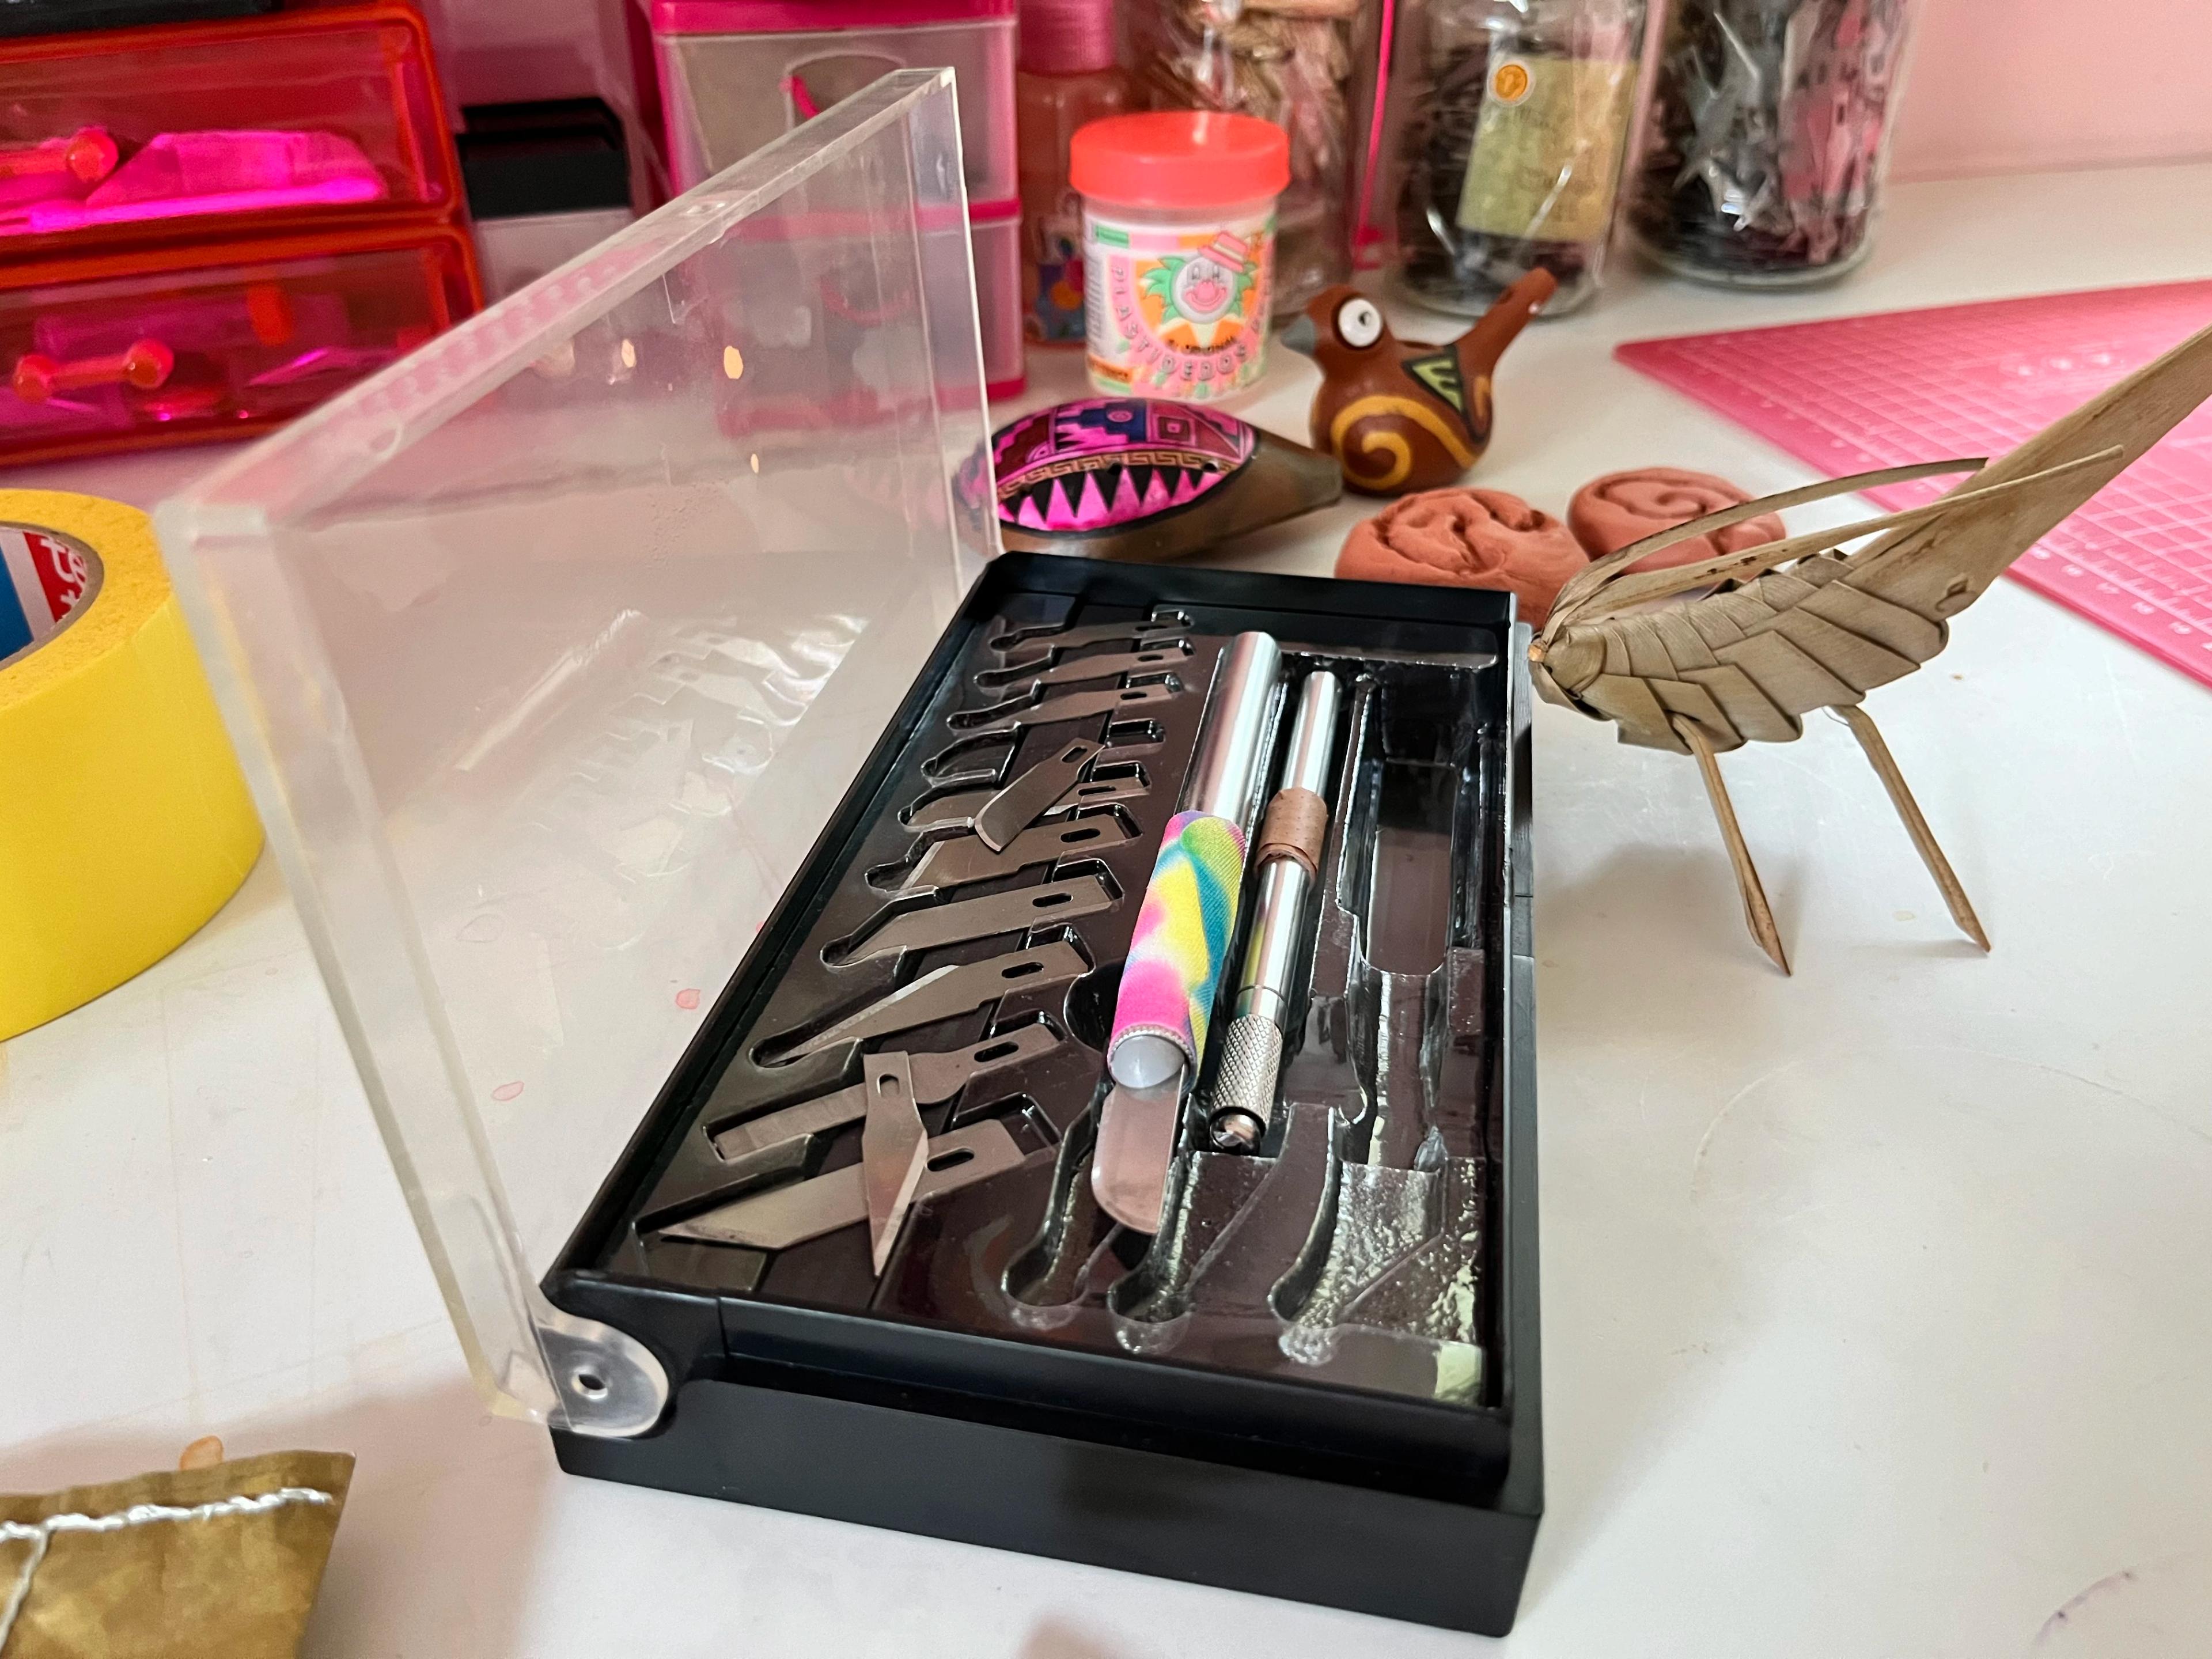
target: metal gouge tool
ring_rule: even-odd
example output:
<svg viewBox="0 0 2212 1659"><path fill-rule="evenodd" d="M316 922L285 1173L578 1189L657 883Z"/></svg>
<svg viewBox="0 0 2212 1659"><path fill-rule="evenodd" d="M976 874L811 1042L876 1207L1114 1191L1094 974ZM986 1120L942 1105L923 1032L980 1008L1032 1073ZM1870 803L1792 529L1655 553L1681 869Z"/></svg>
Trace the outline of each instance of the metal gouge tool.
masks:
<svg viewBox="0 0 2212 1659"><path fill-rule="evenodd" d="M988 689L1006 688L1013 697L1031 695L1041 689L1130 674L1157 674L1167 672L1187 661L1192 654L1188 645L1179 641L1170 645L1140 651L1069 659L1038 672L1033 663L980 672L975 677L977 686Z"/></svg>
<svg viewBox="0 0 2212 1659"><path fill-rule="evenodd" d="M1024 728L1089 719L1106 714L1120 718L1146 705L1162 703L1181 695L1180 689L1162 683L1064 694L1018 708L1004 704L950 715L947 724L967 737L1012 734Z"/></svg>
<svg viewBox="0 0 2212 1659"><path fill-rule="evenodd" d="M1099 913L1114 906L1117 899L1101 876L1092 873L1036 886L894 915L830 965L845 966L882 955L967 942Z"/></svg>
<svg viewBox="0 0 2212 1659"><path fill-rule="evenodd" d="M996 787L947 794L913 808L905 818L906 827L918 833L974 829L976 814L1004 790ZM1109 778L1097 778L1075 784L1037 817L1043 820L1054 820L1083 808L1138 798L1148 793L1148 785L1144 776L1133 771Z"/></svg>
<svg viewBox="0 0 2212 1659"><path fill-rule="evenodd" d="M874 1271L880 1275L927 1164L928 1137L920 1116L906 1055L899 1053L868 1054L864 1060L864 1086L867 1097L861 1145L861 1170Z"/></svg>
<svg viewBox="0 0 2212 1659"><path fill-rule="evenodd" d="M1073 742L1030 766L991 797L975 816L974 832L993 852L1002 852L1010 842L1079 781L1083 769L1103 747L1087 739Z"/></svg>
<svg viewBox="0 0 2212 1659"><path fill-rule="evenodd" d="M791 1044L782 1038L764 1046L763 1064L783 1064L837 1045L917 1028L975 1011L1015 990L1072 981L1090 971L1090 964L1077 946L1065 939L970 963L950 964L927 974L811 1037Z"/></svg>
<svg viewBox="0 0 2212 1659"><path fill-rule="evenodd" d="M797 1171L803 1165L812 1137L865 1121L869 1095L865 1082L781 1109L721 1130L711 1138L716 1153L729 1164L732 1182L754 1182ZM933 1107L951 1098L970 1080L1049 1054L1066 1040L1043 1023L1031 1023L965 1048L939 1053L911 1053L905 1056L917 1105Z"/></svg>
<svg viewBox="0 0 2212 1659"><path fill-rule="evenodd" d="M1145 619L1095 623L1062 630L1058 624L1023 625L1003 631L987 641L991 648L1002 653L1028 645L1047 653L1110 641L1127 641L1134 643L1188 631L1188 619L1178 612ZM1032 666L1048 659L1042 654L1033 660Z"/></svg>
<svg viewBox="0 0 2212 1659"><path fill-rule="evenodd" d="M854 1165L736 1200L661 1231L660 1237L737 1245L772 1251L783 1249L870 1219L869 1200L862 1166ZM908 1202L918 1202L960 1189L1018 1167L1024 1157L1006 1125L995 1119L986 1119L927 1141L925 1164Z"/></svg>
<svg viewBox="0 0 2212 1659"><path fill-rule="evenodd" d="M896 891L911 892L948 887L1013 874L1032 865L1109 850L1137 839L1136 834L1113 813L1098 813L1066 822L1039 825L1015 837L1002 852L994 852L974 835L932 843L915 868L897 884Z"/></svg>
<svg viewBox="0 0 2212 1659"><path fill-rule="evenodd" d="M1297 969L1307 896L1325 852L1328 812L1326 799L1341 693L1336 676L1323 670L1308 675L1298 696L1280 787L1269 804L1255 854L1259 896L1242 967L1234 1016L1225 1030L1208 1112L1212 1142L1224 1152L1249 1151L1262 1139L1274 1109L1281 1051L1291 1013L1290 995Z"/></svg>
<svg viewBox="0 0 2212 1659"><path fill-rule="evenodd" d="M1273 637L1255 630L1237 635L1219 658L1194 759L1143 898L1118 994L1107 1057L1113 1084L1102 1106L1091 1185L1101 1209L1139 1231L1152 1232L1159 1224L1170 1168L1176 1155L1182 1090L1203 1054L1215 993L1235 932L1250 819L1262 773L1281 656Z"/></svg>

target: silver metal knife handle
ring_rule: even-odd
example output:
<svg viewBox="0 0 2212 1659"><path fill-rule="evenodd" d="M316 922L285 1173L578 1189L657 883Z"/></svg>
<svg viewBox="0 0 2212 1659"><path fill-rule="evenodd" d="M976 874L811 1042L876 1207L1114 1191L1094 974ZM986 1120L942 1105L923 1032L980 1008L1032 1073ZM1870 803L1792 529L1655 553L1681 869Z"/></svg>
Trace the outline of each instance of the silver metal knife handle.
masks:
<svg viewBox="0 0 2212 1659"><path fill-rule="evenodd" d="M1222 655L1197 749L1180 803L1182 810L1200 811L1229 819L1250 830L1249 817L1261 765L1268 707L1280 665L1280 650L1273 635L1252 630L1236 635Z"/></svg>

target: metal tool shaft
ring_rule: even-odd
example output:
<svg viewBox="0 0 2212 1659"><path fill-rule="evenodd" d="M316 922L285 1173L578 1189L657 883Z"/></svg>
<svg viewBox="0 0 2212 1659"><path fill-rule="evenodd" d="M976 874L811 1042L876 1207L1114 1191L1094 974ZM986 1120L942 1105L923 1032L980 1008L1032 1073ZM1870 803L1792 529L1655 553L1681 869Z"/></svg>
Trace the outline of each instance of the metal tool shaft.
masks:
<svg viewBox="0 0 2212 1659"><path fill-rule="evenodd" d="M1256 778L1263 760L1261 750L1269 703L1279 668L1280 651L1275 638L1261 631L1237 635L1224 653L1191 769L1180 801L1180 810L1202 811L1235 821L1248 829Z"/></svg>
<svg viewBox="0 0 2212 1659"><path fill-rule="evenodd" d="M1262 744L1281 654L1273 636L1253 630L1235 636L1219 659L1196 750L1179 801L1178 812L1200 812L1231 820L1249 835L1255 787L1264 759ZM1169 1036L1139 1032L1109 1046L1109 1069L1115 1082L1131 1089L1158 1089L1188 1067L1184 1049Z"/></svg>
<svg viewBox="0 0 2212 1659"><path fill-rule="evenodd" d="M1303 942L1303 927L1312 878L1296 857L1279 855L1265 859L1259 871L1258 895L1239 979L1235 1015L1224 1033L1223 1054L1212 1098L1211 1132L1216 1146L1224 1150L1248 1150L1259 1142L1273 1115L1282 1043ZM1340 684L1332 672L1316 672L1308 676L1299 692L1280 787L1322 795L1328 787L1341 694Z"/></svg>

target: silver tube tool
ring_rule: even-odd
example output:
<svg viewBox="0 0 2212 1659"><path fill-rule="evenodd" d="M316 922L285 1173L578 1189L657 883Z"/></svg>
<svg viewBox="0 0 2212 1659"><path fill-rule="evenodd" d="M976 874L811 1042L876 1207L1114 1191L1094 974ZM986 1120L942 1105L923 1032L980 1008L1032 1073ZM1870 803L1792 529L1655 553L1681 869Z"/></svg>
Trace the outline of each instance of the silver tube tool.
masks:
<svg viewBox="0 0 2212 1659"><path fill-rule="evenodd" d="M1227 892L1225 917L1186 915L1198 899L1189 856L1170 860L1163 853L1143 900L1107 1054L1111 1085L1102 1107L1091 1176L1093 1194L1107 1214L1142 1232L1157 1228L1176 1143L1182 1085L1202 1052L1206 1026L1224 962L1211 953L1200 963L1182 959L1170 940L1187 940L1194 928L1223 956L1233 934L1242 866ZM1239 846L1248 833L1281 652L1273 635L1255 631L1237 635L1221 655L1202 732L1176 816L1224 819L1236 827Z"/></svg>
<svg viewBox="0 0 2212 1659"><path fill-rule="evenodd" d="M1328 786L1342 690L1335 676L1322 670L1308 676L1299 695L1279 791L1271 802L1257 851L1258 897L1242 968L1234 1017L1227 1026L1210 1103L1210 1133L1215 1147L1226 1152L1246 1152L1259 1145L1272 1117L1308 898L1326 838Z"/></svg>

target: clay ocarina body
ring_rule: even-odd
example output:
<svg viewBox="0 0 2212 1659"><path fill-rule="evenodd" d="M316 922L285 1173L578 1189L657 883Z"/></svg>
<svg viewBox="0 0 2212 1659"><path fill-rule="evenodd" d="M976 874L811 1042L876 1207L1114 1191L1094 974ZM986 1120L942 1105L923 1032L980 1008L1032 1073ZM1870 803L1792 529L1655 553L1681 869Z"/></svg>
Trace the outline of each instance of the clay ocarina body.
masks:
<svg viewBox="0 0 2212 1659"><path fill-rule="evenodd" d="M1556 288L1554 278L1540 268L1518 279L1465 334L1443 346L1395 339L1375 302L1348 286L1333 287L1316 297L1282 336L1283 343L1315 358L1323 378L1310 413L1312 442L1337 459L1347 487L1367 495L1394 495L1437 489L1453 483L1474 465L1488 445L1492 428L1492 374L1500 356Z"/></svg>
<svg viewBox="0 0 2212 1659"><path fill-rule="evenodd" d="M1220 541L1328 504L1340 497L1341 480L1331 459L1212 410L1173 402L1133 398L1091 398L1061 404L1024 416L994 434L992 453L1000 532L1007 549L1142 561L1170 560L1198 552Z"/></svg>

